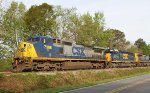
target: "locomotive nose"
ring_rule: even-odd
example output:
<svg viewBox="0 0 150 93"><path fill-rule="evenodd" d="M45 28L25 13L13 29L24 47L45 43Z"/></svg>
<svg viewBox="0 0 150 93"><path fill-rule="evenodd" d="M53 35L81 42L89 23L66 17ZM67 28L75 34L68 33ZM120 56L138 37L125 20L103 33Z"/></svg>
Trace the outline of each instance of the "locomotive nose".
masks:
<svg viewBox="0 0 150 93"><path fill-rule="evenodd" d="M19 57L37 57L37 56L36 52L32 43L24 42L20 42L19 46L18 46L16 55L14 56Z"/></svg>

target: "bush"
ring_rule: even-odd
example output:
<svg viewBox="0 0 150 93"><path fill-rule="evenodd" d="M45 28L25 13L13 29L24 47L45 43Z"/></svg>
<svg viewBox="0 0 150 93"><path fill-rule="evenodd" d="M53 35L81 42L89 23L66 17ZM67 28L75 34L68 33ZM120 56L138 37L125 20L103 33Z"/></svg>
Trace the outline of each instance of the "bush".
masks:
<svg viewBox="0 0 150 93"><path fill-rule="evenodd" d="M11 58L9 59L1 59L0 62L0 71L11 71L12 69L12 59Z"/></svg>

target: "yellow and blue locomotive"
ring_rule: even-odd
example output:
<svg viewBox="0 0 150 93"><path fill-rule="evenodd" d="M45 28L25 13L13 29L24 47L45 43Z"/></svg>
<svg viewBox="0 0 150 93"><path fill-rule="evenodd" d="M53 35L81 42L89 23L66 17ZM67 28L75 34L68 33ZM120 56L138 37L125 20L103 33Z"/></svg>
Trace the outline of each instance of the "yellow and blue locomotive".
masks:
<svg viewBox="0 0 150 93"><path fill-rule="evenodd" d="M99 51L102 49L98 48L94 48L86 47L82 45L76 45L75 43L68 41L61 40L59 39L55 39L51 37L45 36L32 36L34 37L30 37L26 42L21 42L19 45L14 58L13 67L16 71L31 70L52 70L71 69L77 69L96 68L102 68L102 63L105 61L99 62L99 61L101 58L101 54Z"/></svg>
<svg viewBox="0 0 150 93"><path fill-rule="evenodd" d="M139 62L139 57L138 53L133 53L120 50L114 49L106 49L105 54L106 57L107 55L106 60L108 64L107 65L107 66L112 67L125 67L136 66Z"/></svg>

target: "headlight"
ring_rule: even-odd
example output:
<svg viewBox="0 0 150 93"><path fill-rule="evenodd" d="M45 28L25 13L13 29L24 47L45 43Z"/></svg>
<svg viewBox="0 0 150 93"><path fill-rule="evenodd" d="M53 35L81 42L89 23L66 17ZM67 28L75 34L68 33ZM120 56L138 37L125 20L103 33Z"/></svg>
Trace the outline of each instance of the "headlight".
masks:
<svg viewBox="0 0 150 93"><path fill-rule="evenodd" d="M25 48L21 48L20 50L21 52L25 52Z"/></svg>

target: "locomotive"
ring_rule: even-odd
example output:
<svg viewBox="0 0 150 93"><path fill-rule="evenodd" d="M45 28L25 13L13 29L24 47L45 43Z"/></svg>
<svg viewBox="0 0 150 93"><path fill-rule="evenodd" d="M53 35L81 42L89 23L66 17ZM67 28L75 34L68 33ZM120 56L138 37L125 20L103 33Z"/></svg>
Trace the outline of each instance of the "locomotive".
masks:
<svg viewBox="0 0 150 93"><path fill-rule="evenodd" d="M12 63L13 69L16 71L40 71L59 70L78 69L96 69L105 68L116 67L120 67L129 66L127 67L134 66L146 66L150 65L149 58L149 56L144 56L137 53L133 53L119 50L115 49L106 48L98 47L89 47L81 45L75 44L74 42L62 40L50 37L51 36L32 36L31 38L30 36L26 42L23 41L19 44L15 54L14 60Z"/></svg>

